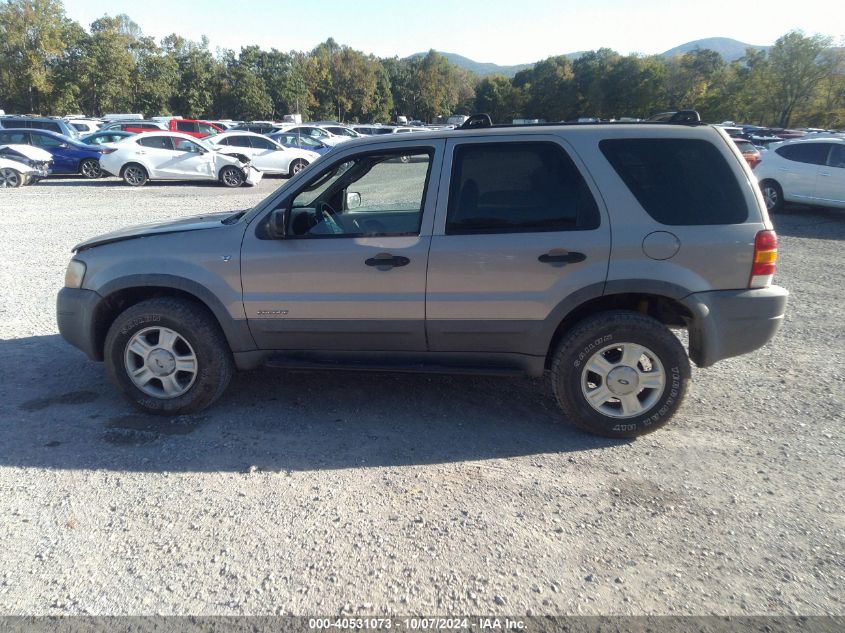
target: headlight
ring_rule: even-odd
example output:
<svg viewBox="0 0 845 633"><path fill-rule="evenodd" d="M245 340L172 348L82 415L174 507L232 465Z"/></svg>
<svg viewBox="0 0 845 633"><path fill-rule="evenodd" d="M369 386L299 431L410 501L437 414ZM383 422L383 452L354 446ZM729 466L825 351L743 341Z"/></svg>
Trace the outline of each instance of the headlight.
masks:
<svg viewBox="0 0 845 633"><path fill-rule="evenodd" d="M85 263L75 260L71 260L68 265L65 275L65 287L70 288L81 288L86 270Z"/></svg>

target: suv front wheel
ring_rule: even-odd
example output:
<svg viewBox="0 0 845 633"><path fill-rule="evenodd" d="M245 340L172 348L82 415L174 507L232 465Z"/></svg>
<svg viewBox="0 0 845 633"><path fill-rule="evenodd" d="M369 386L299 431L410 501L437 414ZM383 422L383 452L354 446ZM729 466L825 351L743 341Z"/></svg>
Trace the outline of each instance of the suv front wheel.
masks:
<svg viewBox="0 0 845 633"><path fill-rule="evenodd" d="M660 322L643 314L627 311L611 311L598 314L579 323L563 338L554 356L550 376L554 395L567 417L576 425L595 434L618 438L631 438L654 431L667 423L681 404L690 378L689 359L679 340Z"/></svg>
<svg viewBox="0 0 845 633"><path fill-rule="evenodd" d="M196 412L210 405L222 394L229 382L234 370L233 358L227 342L216 321L206 308L200 304L182 299L165 297L147 300L134 305L119 315L110 328L105 341L104 355L107 371L112 381L135 406L148 413L163 415L178 415Z"/></svg>

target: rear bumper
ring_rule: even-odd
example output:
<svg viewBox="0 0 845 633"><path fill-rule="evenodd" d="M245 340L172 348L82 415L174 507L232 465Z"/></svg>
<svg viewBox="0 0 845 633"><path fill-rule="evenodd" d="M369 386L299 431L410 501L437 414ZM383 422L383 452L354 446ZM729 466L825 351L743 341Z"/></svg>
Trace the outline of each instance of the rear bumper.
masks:
<svg viewBox="0 0 845 633"><path fill-rule="evenodd" d="M94 291L83 289L63 288L58 292L57 303L57 321L60 334L69 343L80 349L92 360L102 360L101 351L96 349L94 331L94 313L102 297Z"/></svg>
<svg viewBox="0 0 845 633"><path fill-rule="evenodd" d="M723 359L748 353L763 346L774 337L783 320L789 294L787 290L777 285L762 289L719 291L695 293L684 298L681 302L695 315L689 325L690 343L690 358L700 367L707 367Z"/></svg>

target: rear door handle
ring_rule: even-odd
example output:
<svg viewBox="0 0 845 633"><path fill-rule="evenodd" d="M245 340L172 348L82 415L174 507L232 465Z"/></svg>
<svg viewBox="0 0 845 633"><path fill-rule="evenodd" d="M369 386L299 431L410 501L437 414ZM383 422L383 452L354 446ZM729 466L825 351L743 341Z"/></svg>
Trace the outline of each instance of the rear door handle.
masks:
<svg viewBox="0 0 845 633"><path fill-rule="evenodd" d="M581 262L585 260L586 256L584 253L571 251L562 251L554 250L539 256L538 260L543 263L560 263L564 264Z"/></svg>
<svg viewBox="0 0 845 633"><path fill-rule="evenodd" d="M372 258L365 260L365 265L376 267L399 267L404 266L410 263L410 259L402 256L394 256L388 253L381 253Z"/></svg>

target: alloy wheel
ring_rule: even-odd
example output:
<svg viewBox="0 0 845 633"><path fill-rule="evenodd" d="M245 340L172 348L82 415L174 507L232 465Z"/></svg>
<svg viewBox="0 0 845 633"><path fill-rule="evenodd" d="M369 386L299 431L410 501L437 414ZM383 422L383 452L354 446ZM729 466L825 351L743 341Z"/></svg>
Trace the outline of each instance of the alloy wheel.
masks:
<svg viewBox="0 0 845 633"><path fill-rule="evenodd" d="M136 333L128 342L125 349L124 360L126 371L133 384L144 393L159 399L171 399L181 396L189 390L196 380L198 369L198 358L192 347L184 337L174 330L158 326L143 329Z"/></svg>

